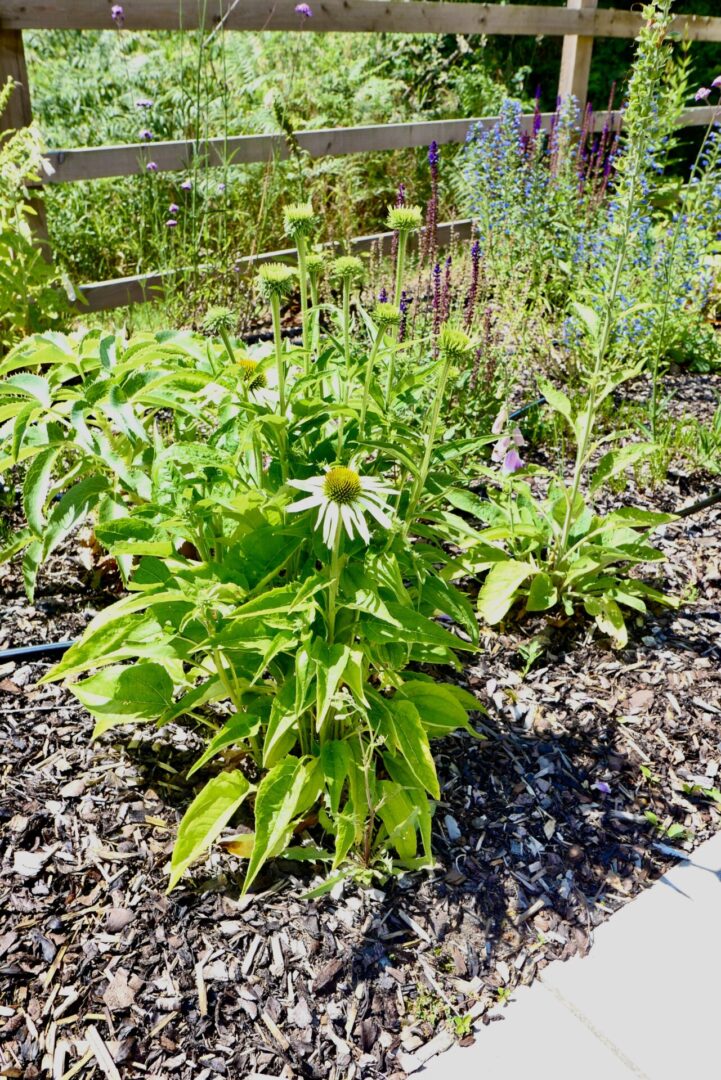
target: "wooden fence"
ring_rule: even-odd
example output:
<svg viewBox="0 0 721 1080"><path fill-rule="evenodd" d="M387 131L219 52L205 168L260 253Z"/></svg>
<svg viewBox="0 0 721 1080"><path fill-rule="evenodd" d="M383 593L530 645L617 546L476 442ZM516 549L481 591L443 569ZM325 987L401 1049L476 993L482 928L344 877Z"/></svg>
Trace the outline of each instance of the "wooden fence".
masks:
<svg viewBox="0 0 721 1080"><path fill-rule="evenodd" d="M559 36L564 39L558 90L559 99L572 94L583 104L586 98L594 37L634 38L643 20L639 13L597 8L597 0L568 0L565 8L417 0L310 0L312 19L295 13L295 0L124 0L124 28L128 30L237 30L301 32L360 32ZM193 162L203 168L263 161L289 156L286 138L280 134L239 136L198 142L180 141L50 151L48 156L55 170L45 183L62 183L144 173L151 158L161 171L184 170ZM11 76L19 86L8 112L0 120L0 129L24 126L33 119L21 33L28 29L113 29L110 0L0 0L0 82ZM306 131L297 133L298 144L312 157L331 156L389 150L463 141L472 122L489 127L498 117L489 117ZM169 275L161 272L83 286L81 290L91 309L101 310L147 299L161 291ZM721 42L721 17L679 16L673 22L673 31L692 40ZM701 107L688 109L682 118L683 125L708 124L713 110ZM468 222L450 223L444 229L468 230ZM353 244L361 247L382 236L358 238ZM244 261L247 268L269 256L263 255ZM599 127L608 119L603 113L595 118Z"/></svg>

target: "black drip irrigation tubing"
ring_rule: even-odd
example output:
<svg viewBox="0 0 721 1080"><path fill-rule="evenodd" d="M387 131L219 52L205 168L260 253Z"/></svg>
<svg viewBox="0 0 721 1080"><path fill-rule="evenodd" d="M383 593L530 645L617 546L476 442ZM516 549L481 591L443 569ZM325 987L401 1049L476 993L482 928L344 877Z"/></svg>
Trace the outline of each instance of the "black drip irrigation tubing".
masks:
<svg viewBox="0 0 721 1080"><path fill-rule="evenodd" d="M0 663L11 661L27 661L47 657L60 657L75 644L75 640L54 643L46 643L30 646L14 648L0 651ZM674 512L678 518L685 518L721 503L721 488L717 491L696 503ZM519 408L509 415L510 420L518 419L532 410L546 404L545 396Z"/></svg>

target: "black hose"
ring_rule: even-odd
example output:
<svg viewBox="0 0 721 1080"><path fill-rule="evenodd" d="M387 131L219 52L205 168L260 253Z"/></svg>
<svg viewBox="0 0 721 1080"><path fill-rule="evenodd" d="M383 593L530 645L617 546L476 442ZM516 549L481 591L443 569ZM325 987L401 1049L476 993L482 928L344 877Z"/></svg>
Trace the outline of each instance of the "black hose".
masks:
<svg viewBox="0 0 721 1080"><path fill-rule="evenodd" d="M547 403L545 397L541 396L540 398L528 404L521 407L510 414L509 419L512 420L516 420L530 411Z"/></svg>
<svg viewBox="0 0 721 1080"><path fill-rule="evenodd" d="M32 659L44 656L58 656L62 655L70 649L76 642L74 641L62 641L64 642L52 643L50 642L37 645L14 648L0 651L0 663L7 661Z"/></svg>
<svg viewBox="0 0 721 1080"><path fill-rule="evenodd" d="M682 509L676 512L676 516L683 518L690 516L702 510L721 503L721 488L719 490L696 503Z"/></svg>

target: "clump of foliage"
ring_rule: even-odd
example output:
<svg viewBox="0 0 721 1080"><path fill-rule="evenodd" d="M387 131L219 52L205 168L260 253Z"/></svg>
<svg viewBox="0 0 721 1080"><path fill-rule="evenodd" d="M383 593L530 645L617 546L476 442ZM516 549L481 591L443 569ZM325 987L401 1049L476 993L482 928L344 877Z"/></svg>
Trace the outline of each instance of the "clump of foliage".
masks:
<svg viewBox="0 0 721 1080"><path fill-rule="evenodd" d="M38 212L32 203L29 185L38 178L43 166L42 148L38 128L33 125L18 131L5 131L0 134L0 353L26 335L37 330L60 325L67 312L67 297L57 286L58 273L46 259L32 224ZM13 79L8 79L0 94L0 115L4 112L14 91Z"/></svg>

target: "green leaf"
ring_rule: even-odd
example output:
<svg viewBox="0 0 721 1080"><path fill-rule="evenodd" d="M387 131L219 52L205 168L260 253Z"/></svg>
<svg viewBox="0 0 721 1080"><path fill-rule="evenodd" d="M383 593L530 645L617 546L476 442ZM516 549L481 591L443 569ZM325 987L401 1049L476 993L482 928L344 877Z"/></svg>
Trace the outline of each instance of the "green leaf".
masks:
<svg viewBox="0 0 721 1080"><path fill-rule="evenodd" d="M7 387L19 391L25 396L32 397L44 407L49 409L52 404L52 396L48 379L25 371L8 377L0 390L5 391Z"/></svg>
<svg viewBox="0 0 721 1080"><path fill-rule="evenodd" d="M422 723L420 715L414 704L409 700L400 699L396 696L388 703L396 745L406 762L417 783L436 799L440 799L440 790L434 762L426 732Z"/></svg>
<svg viewBox="0 0 721 1080"><path fill-rule="evenodd" d="M23 507L28 524L38 538L41 538L45 528L44 508L50 485L53 467L59 452L59 447L49 447L39 453L28 468L23 487Z"/></svg>
<svg viewBox="0 0 721 1080"><path fill-rule="evenodd" d="M42 559L42 543L38 540L33 540L25 549L22 566L23 583L28 600L32 603L34 599L37 575L39 570Z"/></svg>
<svg viewBox="0 0 721 1080"><path fill-rule="evenodd" d="M255 842L243 888L244 893L248 890L264 863L284 850L293 831L294 818L305 809L303 797L308 779L308 767L299 759L288 757L278 763L264 776L259 785L255 802Z"/></svg>
<svg viewBox="0 0 721 1080"><path fill-rule="evenodd" d="M558 602L558 591L549 574L541 571L535 575L530 584L526 607L528 612L544 611L553 607Z"/></svg>
<svg viewBox="0 0 721 1080"><path fill-rule="evenodd" d="M222 773L210 780L192 802L180 823L171 861L171 869L168 892L173 889L186 869L201 856L220 834L251 790L251 786L242 773L237 770L231 773Z"/></svg>
<svg viewBox="0 0 721 1080"><path fill-rule="evenodd" d="M594 618L600 630L611 638L615 647L622 648L627 644L628 635L623 614L617 603L610 596L588 597L584 602L585 611Z"/></svg>
<svg viewBox="0 0 721 1080"><path fill-rule="evenodd" d="M361 617L366 638L378 642L405 642L414 644L437 645L448 648L474 651L475 645L471 642L467 642L445 630L433 621L421 615L413 609L396 603L388 603L386 607L395 625L367 616Z"/></svg>
<svg viewBox="0 0 721 1080"><path fill-rule="evenodd" d="M417 853L416 832L416 825L419 815L418 809L400 785L390 781L382 781L380 785L382 797L377 811L388 833L387 844L396 849L401 859L405 862L412 860Z"/></svg>
<svg viewBox="0 0 721 1080"><path fill-rule="evenodd" d="M63 495L50 514L43 535L43 558L47 557L87 515L97 503L100 495L108 489L108 481L103 476L89 476L82 480Z"/></svg>
<svg viewBox="0 0 721 1080"><path fill-rule="evenodd" d="M143 661L129 666L119 665L111 666L68 688L97 720L93 735L94 739L113 727L128 722L143 722L159 719L172 701L173 682L165 668L156 663Z"/></svg>
<svg viewBox="0 0 721 1080"><path fill-rule="evenodd" d="M604 483L647 455L653 448L653 444L645 442L632 444L606 453L601 459L593 474L590 485L591 492L597 491Z"/></svg>
<svg viewBox="0 0 721 1080"><path fill-rule="evenodd" d="M413 680L409 680L402 685L396 693L394 700L403 699L411 701L417 710L422 724L429 738L438 738L443 737L460 728L475 734L469 722L466 710L451 688L437 683ZM472 699L474 708L480 710L480 703Z"/></svg>
<svg viewBox="0 0 721 1080"><path fill-rule="evenodd" d="M571 423L572 421L572 405L570 400L564 393L557 389L545 378L538 378L538 385L541 392L552 409L561 415Z"/></svg>
<svg viewBox="0 0 721 1080"><path fill-rule="evenodd" d="M493 566L486 577L478 599L478 612L489 625L493 625L502 619L516 600L517 591L529 576L534 573L534 568L531 564L510 559Z"/></svg>
<svg viewBox="0 0 721 1080"><path fill-rule="evenodd" d="M579 320L585 328L592 342L597 340L599 332L600 322L599 314L592 308L572 300L570 305Z"/></svg>
<svg viewBox="0 0 721 1080"><path fill-rule="evenodd" d="M215 735L201 756L193 765L186 775L190 777L220 752L230 746L245 742L257 734L260 728L261 720L259 714L249 711L242 714L236 714L228 719L223 727Z"/></svg>
<svg viewBox="0 0 721 1080"><path fill-rule="evenodd" d="M350 651L347 646L337 644L329 646L319 641L314 643L313 656L317 664L316 679L316 730L320 731L339 687L349 658Z"/></svg>
<svg viewBox="0 0 721 1080"><path fill-rule="evenodd" d="M30 403L23 407L17 415L13 426L12 447L11 451L12 455L13 463L17 463L23 444L24 439L27 429L37 410L37 405Z"/></svg>
<svg viewBox="0 0 721 1080"><path fill-rule="evenodd" d="M328 791L331 813L334 815L338 814L344 785L352 767L353 759L352 753L347 742L339 740L333 740L324 744L321 748L320 760L325 782Z"/></svg>

